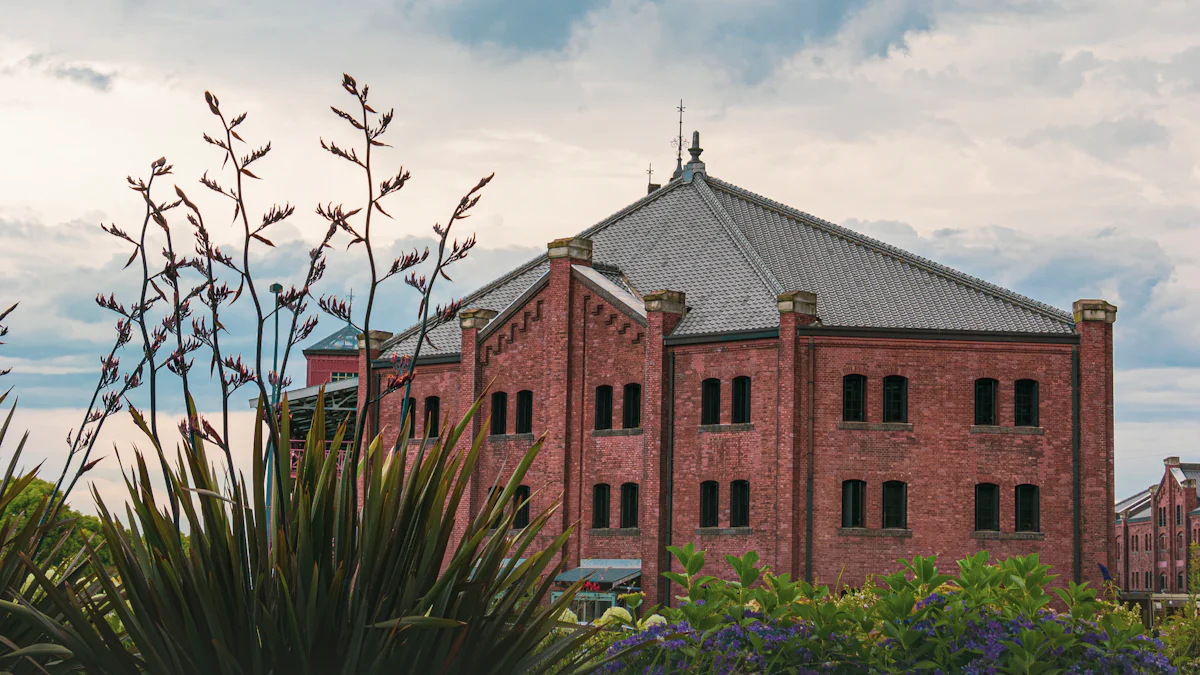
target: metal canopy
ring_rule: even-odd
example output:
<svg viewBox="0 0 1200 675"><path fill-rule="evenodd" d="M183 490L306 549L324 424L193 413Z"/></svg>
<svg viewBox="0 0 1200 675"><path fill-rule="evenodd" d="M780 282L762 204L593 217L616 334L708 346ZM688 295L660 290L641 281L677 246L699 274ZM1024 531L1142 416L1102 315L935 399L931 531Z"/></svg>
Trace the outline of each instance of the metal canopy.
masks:
<svg viewBox="0 0 1200 675"><path fill-rule="evenodd" d="M555 582L573 583L582 578L587 581L605 584L617 585L641 576L641 559L584 559L581 566L561 573L555 578Z"/></svg>
<svg viewBox="0 0 1200 675"><path fill-rule="evenodd" d="M356 422L357 409L358 379L353 378L323 385L311 386L284 392L288 402L292 439L305 439L311 426L312 420L319 394L324 386L324 400L326 440L332 440L340 424L345 421L348 428L352 430ZM249 400L250 408L256 408L258 404L258 397Z"/></svg>

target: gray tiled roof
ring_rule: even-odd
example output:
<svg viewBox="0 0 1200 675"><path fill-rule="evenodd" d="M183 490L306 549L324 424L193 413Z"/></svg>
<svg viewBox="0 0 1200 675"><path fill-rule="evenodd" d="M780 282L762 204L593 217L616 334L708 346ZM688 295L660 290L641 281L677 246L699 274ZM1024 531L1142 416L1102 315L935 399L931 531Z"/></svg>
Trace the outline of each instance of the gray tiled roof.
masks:
<svg viewBox="0 0 1200 675"><path fill-rule="evenodd" d="M673 334L693 335L779 327L776 297L782 291L805 290L817 293L819 315L825 326L1043 333L1071 333L1074 329L1070 314L822 220L698 172L689 183L679 178L579 234L592 240L594 264L603 275L637 295L662 289L686 292L688 312ZM465 298L463 307L502 310L547 271L548 260L543 254ZM422 354L458 353L461 333L455 322L434 326ZM416 340L414 326L389 342L386 353L411 354Z"/></svg>

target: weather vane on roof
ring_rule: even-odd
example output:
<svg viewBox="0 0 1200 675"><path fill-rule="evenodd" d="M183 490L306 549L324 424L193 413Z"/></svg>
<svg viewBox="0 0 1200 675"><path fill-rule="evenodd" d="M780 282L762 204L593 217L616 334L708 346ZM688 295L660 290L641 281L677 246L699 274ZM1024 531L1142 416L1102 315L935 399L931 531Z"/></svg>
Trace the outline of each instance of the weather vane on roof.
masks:
<svg viewBox="0 0 1200 675"><path fill-rule="evenodd" d="M348 323L350 315L351 317L354 297L353 289L351 287L348 294L348 304L347 311Z"/></svg>
<svg viewBox="0 0 1200 675"><path fill-rule="evenodd" d="M685 147L685 143L682 128L682 119L685 108L681 99L677 109L679 113L679 128L677 137L672 142L672 146L677 150L677 166L675 171L672 176L672 180L681 176L683 172L682 163L682 152Z"/></svg>

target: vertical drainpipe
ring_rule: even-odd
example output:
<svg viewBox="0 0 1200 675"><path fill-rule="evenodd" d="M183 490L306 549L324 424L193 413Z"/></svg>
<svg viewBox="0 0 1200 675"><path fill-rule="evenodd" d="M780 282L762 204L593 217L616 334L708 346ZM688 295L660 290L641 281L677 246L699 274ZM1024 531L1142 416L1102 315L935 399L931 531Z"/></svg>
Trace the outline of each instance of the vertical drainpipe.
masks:
<svg viewBox="0 0 1200 675"><path fill-rule="evenodd" d="M577 565L582 566L582 539L584 524L582 517L582 509L584 485L585 426L584 422L587 396L586 360L587 350L587 326L589 314L588 309L589 294L583 297L583 311L581 341L582 354L581 358L580 407L579 478L577 494L577 519L579 523L577 539ZM569 414L568 415L566 428L568 429L571 421Z"/></svg>
<svg viewBox="0 0 1200 675"><path fill-rule="evenodd" d="M808 368L807 398L808 420L807 438L806 517L805 552L805 580L811 583L813 576L812 562L813 552L813 518L814 460L815 388L815 348L814 337L809 336L807 352Z"/></svg>
<svg viewBox="0 0 1200 675"><path fill-rule="evenodd" d="M1071 382L1072 400L1072 463L1073 485L1073 578L1076 583L1080 583L1082 579L1081 503L1080 460L1080 375L1078 346L1072 346L1072 378Z"/></svg>
<svg viewBox="0 0 1200 675"><path fill-rule="evenodd" d="M666 390L668 400L666 426L667 437L665 442L667 456L666 485L666 505L662 517L666 517L666 546L672 546L673 520L673 481L674 437L674 401L675 355L672 350L668 355L669 363L669 374ZM671 582L667 578L665 598L660 599L664 606L670 607L672 598L670 588ZM666 558L666 571L671 571L673 557L669 553Z"/></svg>

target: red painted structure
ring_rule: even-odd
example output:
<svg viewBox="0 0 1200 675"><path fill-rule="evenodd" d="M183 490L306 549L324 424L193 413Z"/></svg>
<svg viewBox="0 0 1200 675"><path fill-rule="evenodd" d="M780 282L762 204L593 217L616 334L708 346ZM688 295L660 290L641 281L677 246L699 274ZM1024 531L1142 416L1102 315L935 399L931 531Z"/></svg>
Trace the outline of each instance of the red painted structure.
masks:
<svg viewBox="0 0 1200 675"><path fill-rule="evenodd" d="M1116 533L1114 543L1115 579L1122 590L1135 592L1188 593L1189 550L1192 542L1200 542L1200 510L1197 497L1200 463L1181 463L1179 457L1169 457L1164 460L1164 475L1158 483L1116 504Z"/></svg>

